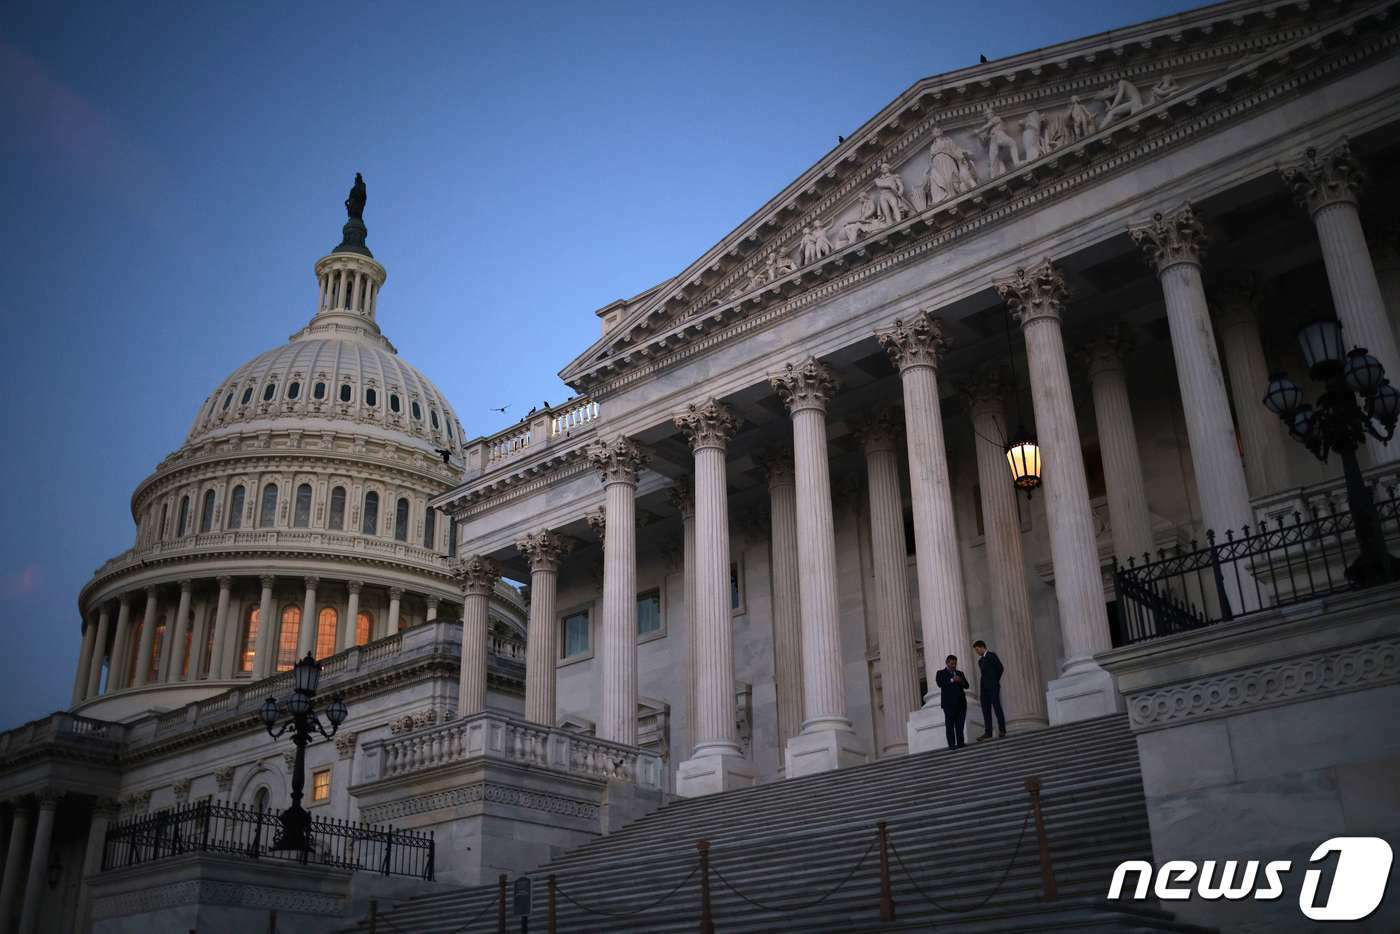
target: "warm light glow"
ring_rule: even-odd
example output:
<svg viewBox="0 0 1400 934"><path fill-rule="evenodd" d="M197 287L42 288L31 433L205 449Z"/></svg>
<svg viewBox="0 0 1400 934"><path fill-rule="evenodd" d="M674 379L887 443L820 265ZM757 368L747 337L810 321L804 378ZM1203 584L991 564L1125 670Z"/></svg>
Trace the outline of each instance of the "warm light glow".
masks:
<svg viewBox="0 0 1400 934"><path fill-rule="evenodd" d="M1007 449L1007 459L1013 478L1013 482L1017 489L1029 492L1037 488L1041 482L1041 454L1037 443L1030 437L1022 437L1012 440Z"/></svg>
<svg viewBox="0 0 1400 934"><path fill-rule="evenodd" d="M331 770L324 769L313 772L311 801L316 802L321 802L329 800L330 794Z"/></svg>

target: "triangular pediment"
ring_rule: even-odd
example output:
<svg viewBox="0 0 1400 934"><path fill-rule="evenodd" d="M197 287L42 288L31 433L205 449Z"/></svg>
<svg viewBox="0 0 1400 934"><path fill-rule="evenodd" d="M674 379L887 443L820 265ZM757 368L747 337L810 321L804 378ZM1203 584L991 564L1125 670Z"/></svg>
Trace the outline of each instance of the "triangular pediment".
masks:
<svg viewBox="0 0 1400 934"><path fill-rule="evenodd" d="M1015 194L1098 159L1112 159L1124 144L1168 131L1175 122L1227 102L1270 74L1334 47L1354 24L1384 11L1389 3L1265 4L1234 1L920 80L676 277L610 309L616 316L602 337L563 370L560 377L581 392L604 392L621 373L658 361L735 320L839 278L890 247L1000 213Z"/></svg>

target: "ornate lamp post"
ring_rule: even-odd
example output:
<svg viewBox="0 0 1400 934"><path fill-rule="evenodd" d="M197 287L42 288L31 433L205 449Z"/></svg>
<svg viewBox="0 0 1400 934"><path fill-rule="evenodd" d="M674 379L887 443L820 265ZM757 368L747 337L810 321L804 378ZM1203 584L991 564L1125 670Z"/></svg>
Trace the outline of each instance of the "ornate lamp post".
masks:
<svg viewBox="0 0 1400 934"><path fill-rule="evenodd" d="M1382 365L1363 348L1344 349L1341 324L1336 321L1316 321L1300 328L1297 335L1310 376L1327 387L1315 406L1302 401L1302 391L1284 372L1272 375L1262 403L1285 423L1290 434L1324 463L1332 450L1342 458L1349 509L1353 517L1360 554L1347 570L1348 579L1361 587L1400 579L1400 562L1386 551L1379 518L1370 489L1365 484L1355 454L1368 434L1386 444L1393 437L1400 414L1400 393L1386 378Z"/></svg>
<svg viewBox="0 0 1400 934"><path fill-rule="evenodd" d="M328 732L322 725L313 706L313 699L318 688L322 665L309 653L294 665L294 692L284 705L273 697L268 697L259 711L269 735L275 739L290 731L296 748L292 779L291 804L280 816L281 829L274 840L272 849L308 851L311 847L310 815L301 805L304 786L304 750L317 733L328 739L334 735L349 713L339 694L332 699L325 712L331 727ZM285 714L290 716L279 728L276 721Z"/></svg>

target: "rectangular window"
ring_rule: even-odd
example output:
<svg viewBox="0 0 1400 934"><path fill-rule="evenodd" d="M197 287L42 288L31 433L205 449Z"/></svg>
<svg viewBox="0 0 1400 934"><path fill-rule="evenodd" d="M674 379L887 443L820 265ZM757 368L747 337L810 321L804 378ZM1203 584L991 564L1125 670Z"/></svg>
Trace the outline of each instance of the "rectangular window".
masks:
<svg viewBox="0 0 1400 934"><path fill-rule="evenodd" d="M331 770L327 768L313 772L311 800L315 802L324 802L329 800L330 796Z"/></svg>
<svg viewBox="0 0 1400 934"><path fill-rule="evenodd" d="M588 610L581 610L565 616L562 621L561 657L566 659L588 654L590 647L590 615Z"/></svg>
<svg viewBox="0 0 1400 934"><path fill-rule="evenodd" d="M660 590L654 589L637 596L637 632L640 637L658 633L662 631L661 606Z"/></svg>

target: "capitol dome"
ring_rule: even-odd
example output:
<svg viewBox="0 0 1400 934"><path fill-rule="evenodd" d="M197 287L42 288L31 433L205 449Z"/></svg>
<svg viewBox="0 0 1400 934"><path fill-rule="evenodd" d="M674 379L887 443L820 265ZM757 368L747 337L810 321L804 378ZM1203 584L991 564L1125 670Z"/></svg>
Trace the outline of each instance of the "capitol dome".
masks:
<svg viewBox="0 0 1400 934"><path fill-rule="evenodd" d="M462 425L438 388L399 356L375 319L380 292L388 276L365 244L362 183L356 180L340 245L314 265L318 291L313 315L288 341L239 366L201 403L186 439L132 493L135 545L99 568L80 596L85 659L74 686L74 708L113 720L180 705L286 670L309 651L318 659L396 635L405 628L460 615L462 592L455 575L452 523L429 503L461 481ZM496 685L511 690L516 656L523 645L524 611L518 591L501 583L492 602L491 648Z"/></svg>

